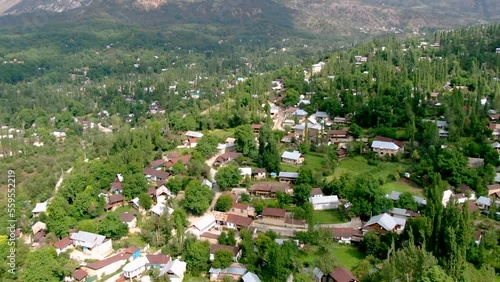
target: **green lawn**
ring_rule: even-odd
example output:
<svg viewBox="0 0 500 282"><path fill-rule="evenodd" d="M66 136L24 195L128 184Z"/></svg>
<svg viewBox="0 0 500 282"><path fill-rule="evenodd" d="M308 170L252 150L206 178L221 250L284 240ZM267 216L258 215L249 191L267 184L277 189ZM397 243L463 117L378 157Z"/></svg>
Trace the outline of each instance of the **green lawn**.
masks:
<svg viewBox="0 0 500 282"><path fill-rule="evenodd" d="M408 192L416 196L423 196L423 190L415 187L413 187L405 183L395 182L391 182L393 183L387 183L381 186L384 191L386 194L390 194L392 191L396 191L404 193L404 192Z"/></svg>
<svg viewBox="0 0 500 282"><path fill-rule="evenodd" d="M329 176L329 180L340 176L345 173L349 173L355 175L367 174L375 177L376 178L385 178L389 175L400 171L404 171L408 165L403 163L386 162L380 161L376 166L369 165L367 160L362 157L358 156L353 158L348 158L341 160L333 175Z"/></svg>
<svg viewBox="0 0 500 282"><path fill-rule="evenodd" d="M233 129L225 130L219 129L216 129L208 131L208 133L215 136L220 140L224 140L229 137L234 137L234 131Z"/></svg>
<svg viewBox="0 0 500 282"><path fill-rule="evenodd" d="M314 217L316 224L331 224L348 222L349 218L345 217L340 211L339 209L335 209L333 210L326 210L314 211Z"/></svg>
<svg viewBox="0 0 500 282"><path fill-rule="evenodd" d="M363 254L359 251L357 247L351 245L335 244L334 253L338 261L339 265L344 267L350 270L355 266L364 258ZM310 265L308 266L314 265L316 246L305 246L303 250L301 250L298 257L301 262L305 265Z"/></svg>
<svg viewBox="0 0 500 282"><path fill-rule="evenodd" d="M297 166L281 163L280 167L281 171L294 172L298 172L300 168L302 166L310 168L314 171L318 171L322 169L323 165L322 163L323 159L324 158L320 155L314 154L306 154L304 158L304 163L301 165Z"/></svg>

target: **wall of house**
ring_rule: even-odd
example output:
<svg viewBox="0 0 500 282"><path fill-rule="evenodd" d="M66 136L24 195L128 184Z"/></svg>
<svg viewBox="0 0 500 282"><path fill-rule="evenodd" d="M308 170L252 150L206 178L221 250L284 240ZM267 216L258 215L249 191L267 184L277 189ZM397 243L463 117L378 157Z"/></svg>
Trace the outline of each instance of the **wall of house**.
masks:
<svg viewBox="0 0 500 282"><path fill-rule="evenodd" d="M124 276L128 278L131 278L139 276L141 274L146 271L146 266L143 266L133 271L128 272L124 272Z"/></svg>
<svg viewBox="0 0 500 282"><path fill-rule="evenodd" d="M112 253L112 241L110 238L109 240L102 242L104 243L100 245L95 247L91 250L84 251L84 253L85 253L91 256L92 259L102 259L102 258L107 256Z"/></svg>
<svg viewBox="0 0 500 282"><path fill-rule="evenodd" d="M313 206L314 210L325 210L334 209L338 208L338 203L329 203L325 204L316 204Z"/></svg>
<svg viewBox="0 0 500 282"><path fill-rule="evenodd" d="M373 151L377 153L380 156L384 156L388 155L392 156L396 155L399 151L398 150L394 150L384 149L373 148Z"/></svg>

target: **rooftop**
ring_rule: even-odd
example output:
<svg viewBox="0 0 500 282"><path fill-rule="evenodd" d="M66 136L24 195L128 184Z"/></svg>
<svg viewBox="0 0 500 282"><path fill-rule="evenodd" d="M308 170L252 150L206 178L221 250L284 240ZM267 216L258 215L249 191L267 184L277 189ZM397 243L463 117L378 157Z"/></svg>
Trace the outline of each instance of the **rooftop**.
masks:
<svg viewBox="0 0 500 282"><path fill-rule="evenodd" d="M263 209L262 214L263 216L280 217L284 218L286 214L286 210L285 209L273 208L269 208L267 207Z"/></svg>
<svg viewBox="0 0 500 282"><path fill-rule="evenodd" d="M299 151L294 151L290 152L286 151L282 154L281 158L295 160L295 161L299 160L302 155Z"/></svg>

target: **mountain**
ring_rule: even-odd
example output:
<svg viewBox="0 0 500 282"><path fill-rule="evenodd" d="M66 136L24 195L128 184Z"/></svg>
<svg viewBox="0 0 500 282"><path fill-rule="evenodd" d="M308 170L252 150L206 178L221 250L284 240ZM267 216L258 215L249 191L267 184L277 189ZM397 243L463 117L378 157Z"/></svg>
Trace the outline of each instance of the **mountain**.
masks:
<svg viewBox="0 0 500 282"><path fill-rule="evenodd" d="M144 24L180 23L185 24L207 23L212 24L222 23L241 24L255 23L266 24L270 21L288 23L292 29L318 34L327 32L340 36L360 36L364 34L373 35L383 33L397 33L418 31L423 29L446 28L461 25L500 21L500 0L445 0L441 1L427 0L319 0L259 0L255 1L233 0L87 0L0 0L0 15L15 15L40 11L61 12L74 13L82 14L96 12L101 16L105 14L122 20L124 15L128 21Z"/></svg>

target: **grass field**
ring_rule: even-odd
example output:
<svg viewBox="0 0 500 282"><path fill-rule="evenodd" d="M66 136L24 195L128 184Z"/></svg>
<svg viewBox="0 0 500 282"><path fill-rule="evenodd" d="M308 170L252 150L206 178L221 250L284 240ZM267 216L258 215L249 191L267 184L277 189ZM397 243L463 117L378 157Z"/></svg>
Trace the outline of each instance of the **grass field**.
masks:
<svg viewBox="0 0 500 282"><path fill-rule="evenodd" d="M314 171L318 171L322 169L323 165L322 163L323 159L324 158L320 155L312 154L306 154L304 158L304 162L301 166L297 166L286 164L281 163L280 167L281 171L294 172L298 172L300 168L302 166L310 168Z"/></svg>
<svg viewBox="0 0 500 282"><path fill-rule="evenodd" d="M333 175L329 176L329 180L340 176L345 173L349 173L355 175L367 174L375 177L376 178L385 178L389 175L400 171L404 171L408 165L402 163L384 162L380 161L377 165L373 166L368 164L368 161L364 158L359 156L352 158L347 158L341 161L340 162Z"/></svg>
<svg viewBox="0 0 500 282"><path fill-rule="evenodd" d="M350 270L355 266L364 258L363 254L359 251L357 247L351 245L347 245L335 244L334 250L334 254L338 260L339 265L344 267ZM308 266L314 265L316 247L312 246L306 246L305 249L300 252L299 257L300 261L305 265L310 265Z"/></svg>
<svg viewBox="0 0 500 282"><path fill-rule="evenodd" d="M392 191L396 191L404 193L404 192L408 192L416 196L423 196L423 190L415 187L413 187L405 183L397 182L393 182L391 183L387 183L383 185L382 184L382 188L386 194L390 194Z"/></svg>
<svg viewBox="0 0 500 282"><path fill-rule="evenodd" d="M220 140L224 141L226 138L230 137L234 137L234 129L223 130L221 129L216 129L208 131L208 133L215 136Z"/></svg>
<svg viewBox="0 0 500 282"><path fill-rule="evenodd" d="M316 224L331 224L348 222L349 218L345 217L340 211L339 209L334 209L336 210L328 210L314 211L314 217Z"/></svg>

